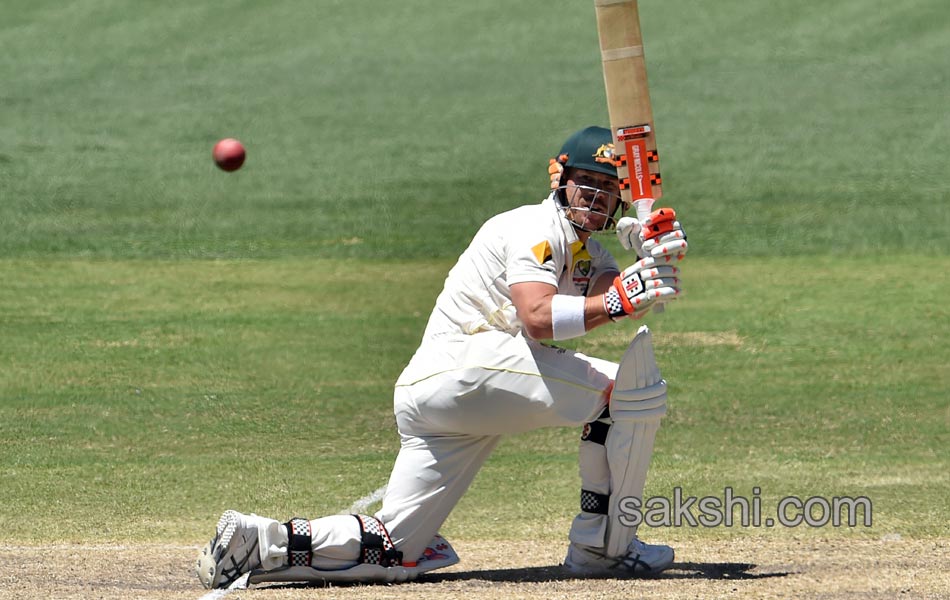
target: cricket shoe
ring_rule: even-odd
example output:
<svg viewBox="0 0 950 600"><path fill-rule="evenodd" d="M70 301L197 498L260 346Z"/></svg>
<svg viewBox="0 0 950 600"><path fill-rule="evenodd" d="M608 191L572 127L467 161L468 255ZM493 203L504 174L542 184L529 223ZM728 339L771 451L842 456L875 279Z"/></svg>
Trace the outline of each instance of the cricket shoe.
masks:
<svg viewBox="0 0 950 600"><path fill-rule="evenodd" d="M228 510L222 514L217 524L215 537L200 551L196 564L196 572L199 579L206 589L226 588L243 575L261 566L258 536L258 520L264 521L255 515L245 515L233 510Z"/></svg>
<svg viewBox="0 0 950 600"><path fill-rule="evenodd" d="M657 574L669 568L674 560L674 550L670 546L647 544L634 537L628 548L627 554L621 557L608 558L598 553L596 549L574 543L570 544L564 564L571 572L581 575L625 574L630 575L650 575Z"/></svg>

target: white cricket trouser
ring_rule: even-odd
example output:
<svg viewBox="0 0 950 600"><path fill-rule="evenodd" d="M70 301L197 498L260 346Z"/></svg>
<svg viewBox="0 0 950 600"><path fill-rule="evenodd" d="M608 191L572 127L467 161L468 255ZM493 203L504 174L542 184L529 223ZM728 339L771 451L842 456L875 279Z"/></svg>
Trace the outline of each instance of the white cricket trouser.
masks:
<svg viewBox="0 0 950 600"><path fill-rule="evenodd" d="M425 341L399 379L394 392L394 410L402 442L380 510L374 515L385 524L397 550L403 552L403 562L415 562L449 515L503 435L552 426L580 426L597 418L608 403L608 394L619 365L564 349L547 346L519 335L491 331L470 335L453 335ZM339 569L357 564L360 547L360 534L356 519L348 516L333 516L311 521L313 566L325 569ZM265 568L277 568L286 552L287 539L284 528L274 521L264 537Z"/></svg>
<svg viewBox="0 0 950 600"><path fill-rule="evenodd" d="M424 342L398 381L394 395L395 416L402 441L381 510L375 515L386 524L396 548L404 553L404 561L413 561L422 552L471 483L503 434L518 433L549 426L580 426L597 418L607 404L607 394L619 365L568 350L547 346L519 335L491 331L470 335L449 336Z"/></svg>

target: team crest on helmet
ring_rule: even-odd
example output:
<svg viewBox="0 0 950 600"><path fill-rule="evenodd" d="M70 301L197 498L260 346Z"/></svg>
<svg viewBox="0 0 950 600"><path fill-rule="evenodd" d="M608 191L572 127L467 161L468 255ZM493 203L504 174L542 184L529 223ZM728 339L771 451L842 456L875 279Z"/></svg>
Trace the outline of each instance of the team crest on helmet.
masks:
<svg viewBox="0 0 950 600"><path fill-rule="evenodd" d="M615 167L619 167L621 163L613 143L602 144L593 155L592 155L596 162L609 164Z"/></svg>

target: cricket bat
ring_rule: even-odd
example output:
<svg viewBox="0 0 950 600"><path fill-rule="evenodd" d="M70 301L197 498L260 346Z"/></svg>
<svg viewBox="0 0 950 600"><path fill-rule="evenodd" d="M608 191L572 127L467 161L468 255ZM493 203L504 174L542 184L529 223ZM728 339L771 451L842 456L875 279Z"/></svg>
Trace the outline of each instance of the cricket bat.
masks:
<svg viewBox="0 0 950 600"><path fill-rule="evenodd" d="M628 206L633 205L641 222L650 214L654 202L662 196L662 186L644 53L637 0L594 0L610 124L616 151L620 153L618 171L622 199ZM656 307L655 312L663 312L661 305Z"/></svg>
<svg viewBox="0 0 950 600"><path fill-rule="evenodd" d="M640 220L649 213L653 202L662 196L662 182L656 145L653 114L650 99L637 0L594 0L601 53L609 118L616 150L621 154L618 172L623 200L637 208ZM645 215L640 214L640 207L648 204Z"/></svg>

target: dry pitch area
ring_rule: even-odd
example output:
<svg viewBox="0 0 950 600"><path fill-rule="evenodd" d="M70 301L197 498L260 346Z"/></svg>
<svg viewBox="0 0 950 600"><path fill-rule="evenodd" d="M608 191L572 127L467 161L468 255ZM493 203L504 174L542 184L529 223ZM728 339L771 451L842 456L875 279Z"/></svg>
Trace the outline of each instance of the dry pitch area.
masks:
<svg viewBox="0 0 950 600"><path fill-rule="evenodd" d="M206 592L189 570L197 547L160 545L120 546L63 545L42 547L0 546L0 560L4 566L0 581L0 598L123 598L194 600L238 600L414 598L447 600L604 598L609 599L641 597L662 598L950 598L950 540L808 540L742 539L731 541L677 543L677 562L672 570L655 579L575 579L557 567L563 549L524 543L455 543L463 562L416 583L393 586L264 586L234 592Z"/></svg>

